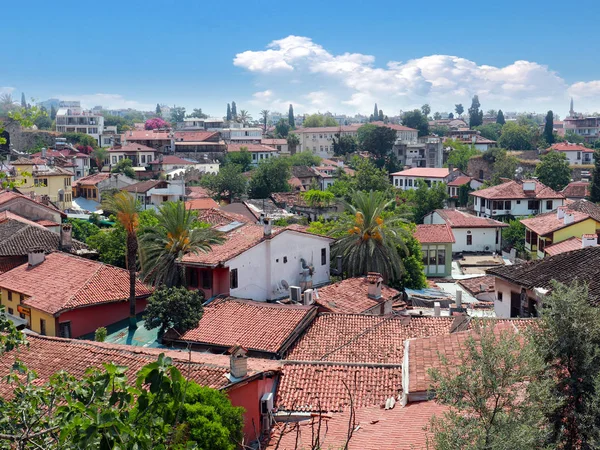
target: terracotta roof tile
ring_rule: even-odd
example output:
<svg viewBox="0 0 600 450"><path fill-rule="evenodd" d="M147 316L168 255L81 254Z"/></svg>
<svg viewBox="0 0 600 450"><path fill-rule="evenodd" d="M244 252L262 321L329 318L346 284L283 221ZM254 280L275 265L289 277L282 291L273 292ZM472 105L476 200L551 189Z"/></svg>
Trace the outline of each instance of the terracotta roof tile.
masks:
<svg viewBox="0 0 600 450"><path fill-rule="evenodd" d="M547 150L553 150L563 152L573 151L577 151L585 153L593 153L594 149L588 148L582 145L568 143L566 142L558 142L560 143L555 143Z"/></svg>
<svg viewBox="0 0 600 450"><path fill-rule="evenodd" d="M306 202L300 192L282 192L280 193L272 193L271 196L272 199L276 204L281 205L285 204L289 208L297 205L300 206L307 206Z"/></svg>
<svg viewBox="0 0 600 450"><path fill-rule="evenodd" d="M454 209L439 209L434 212L440 215L445 222L452 228L477 228L500 227L507 227L508 224L489 218L482 217L478 217L468 213Z"/></svg>
<svg viewBox="0 0 600 450"><path fill-rule="evenodd" d="M416 226L416 230L413 236L421 243L454 243L455 239L451 229L447 225L443 224L438 225L436 224L429 225L425 224L420 224Z"/></svg>
<svg viewBox="0 0 600 450"><path fill-rule="evenodd" d="M565 215L570 213L573 217L572 222L566 224L564 218L558 219L557 211L554 211L538 215L532 218L522 219L521 222L525 227L542 236L573 225L591 218L588 214L570 209L570 207L564 207Z"/></svg>
<svg viewBox="0 0 600 450"><path fill-rule="evenodd" d="M206 198L211 197L207 189L199 186L192 186L190 187L186 187L186 196L188 199L199 198Z"/></svg>
<svg viewBox="0 0 600 450"><path fill-rule="evenodd" d="M454 186L456 187L464 185L469 183L474 178L467 176L458 176L458 177L446 184L449 186Z"/></svg>
<svg viewBox="0 0 600 450"><path fill-rule="evenodd" d="M240 152L242 147L246 147L249 152L278 152L277 148L276 148L261 144L256 144L250 143L246 144L234 143L228 143L227 146L227 152Z"/></svg>
<svg viewBox="0 0 600 450"><path fill-rule="evenodd" d="M99 172L94 174L86 176L74 181L73 186L82 185L95 185L102 181L106 180L112 175L107 172Z"/></svg>
<svg viewBox="0 0 600 450"><path fill-rule="evenodd" d="M349 394L345 386L344 381L350 391L354 403L357 408L382 404L388 398L392 396L398 396L402 388L402 369L400 365L394 366L373 366L338 364L286 363L283 367L277 392L276 403L278 410L291 411L304 411L337 412L347 409L350 401Z"/></svg>
<svg viewBox="0 0 600 450"><path fill-rule="evenodd" d="M261 140L261 144L268 145L268 146L279 145L287 145L287 140L285 139L278 139L262 138Z"/></svg>
<svg viewBox="0 0 600 450"><path fill-rule="evenodd" d="M46 228L39 224L27 220L8 212L2 212L0 215L0 256L25 256L33 248L42 249L46 253L50 253L59 249L60 245L60 235L57 233ZM73 251L81 250L89 248L85 244L77 240L72 240L72 247ZM10 217L10 218L2 220L1 217ZM18 219L14 218L15 215Z"/></svg>
<svg viewBox="0 0 600 450"><path fill-rule="evenodd" d="M582 248L582 242L581 238L575 237L570 238L555 244L548 246L546 246L544 251L548 255L553 256L562 253L570 251L577 250Z"/></svg>
<svg viewBox="0 0 600 450"><path fill-rule="evenodd" d="M318 316L307 330L291 349L286 358L290 360L321 361L357 363L402 364L404 341L409 338L449 334L454 319L450 317L391 316L387 317L353 314L341 314L323 313Z"/></svg>
<svg viewBox="0 0 600 450"><path fill-rule="evenodd" d="M597 204L585 199L581 199L572 202L568 204L567 210L578 211L587 214L592 218L598 222L600 222L600 205Z"/></svg>
<svg viewBox="0 0 600 450"><path fill-rule="evenodd" d="M216 208L220 205L216 201L211 198L197 198L195 199L189 200L185 202L186 209L195 210L207 210L212 208Z"/></svg>
<svg viewBox="0 0 600 450"><path fill-rule="evenodd" d="M584 198L590 196L590 182L576 181L578 182L572 182L567 185L561 192L568 198Z"/></svg>
<svg viewBox="0 0 600 450"><path fill-rule="evenodd" d="M206 141L218 135L218 132L214 131L177 131L173 134L177 142L201 142Z"/></svg>
<svg viewBox="0 0 600 450"><path fill-rule="evenodd" d="M55 252L45 256L45 261L31 268L27 263L22 265L10 271L0 275L0 287L24 294L28 298L23 301L25 305L50 314L56 314L62 311L84 306L113 302L127 299L129 295L129 274L127 270L60 252ZM137 279L136 292L137 297L144 297L151 294L152 290ZM68 274L68 276L56 276L59 274Z"/></svg>
<svg viewBox="0 0 600 450"><path fill-rule="evenodd" d="M54 213L59 212L61 216L66 217L66 214L61 211L57 208L51 203L47 205L41 202L39 196L34 196L34 198L30 195L26 195L19 192L12 191L8 190L0 191L0 207L1 207L13 201L18 200L35 203L37 205L52 211Z"/></svg>
<svg viewBox="0 0 600 450"><path fill-rule="evenodd" d="M365 277L359 278L350 278L319 288L316 303L326 309L332 312L345 313L362 313L388 300L400 295L400 292L383 284L382 286L381 299L373 299L368 296L368 283Z"/></svg>
<svg viewBox="0 0 600 450"><path fill-rule="evenodd" d="M125 142L119 146L114 146L107 149L108 152L139 152L137 151L150 152L155 153L157 150L151 147L142 144L131 142Z"/></svg>
<svg viewBox="0 0 600 450"><path fill-rule="evenodd" d="M555 191L536 180L524 180L521 182L510 180L502 184L471 192L470 195L487 199L560 199L564 198L564 195ZM523 182L529 182L535 182L535 191L523 191Z"/></svg>
<svg viewBox="0 0 600 450"><path fill-rule="evenodd" d="M204 222L208 223L212 226L221 226L226 225L233 222L248 223L253 223L246 217L242 215L233 213L226 212L220 209L216 208L210 208L199 211L198 216L198 220Z"/></svg>
<svg viewBox="0 0 600 450"><path fill-rule="evenodd" d="M425 450L430 444L431 434L427 432L432 416L441 417L448 408L433 401L411 403L402 408L398 403L392 410L385 410L378 406L360 408L355 411L355 419L356 427L348 446L348 450L363 450L367 449L390 450ZM319 416L304 421L289 423L280 422L273 430L267 449L278 448L282 450L301 449L307 449L311 448L318 429ZM349 417L350 411L331 415L321 416L321 448L344 448L347 440Z"/></svg>
<svg viewBox="0 0 600 450"><path fill-rule="evenodd" d="M495 292L495 276L489 276L484 276L465 279L457 281L459 282L457 283L472 295L475 296L481 293L486 292ZM484 290L480 289L484 285Z"/></svg>
<svg viewBox="0 0 600 450"><path fill-rule="evenodd" d="M172 332L167 333L166 339L205 344L209 346L228 348L238 344L250 350L280 354L291 344L290 337L302 331L316 315L316 308L311 306L295 305L284 305L246 300L229 299L215 301L204 308L204 313L197 327L178 337Z"/></svg>
<svg viewBox="0 0 600 450"><path fill-rule="evenodd" d="M163 180L146 180L144 181L138 182L127 186L121 189L123 191L135 193L145 193L152 189L156 187L165 187L169 184Z"/></svg>
<svg viewBox="0 0 600 450"><path fill-rule="evenodd" d="M150 162L149 164L170 164L189 165L193 165L198 163L191 161L179 157L175 155L165 155L163 156L162 157L162 161L161 159L157 159Z"/></svg>
<svg viewBox="0 0 600 450"><path fill-rule="evenodd" d="M50 220L39 220L35 222L38 224L44 227L55 227L60 225L61 224Z"/></svg>

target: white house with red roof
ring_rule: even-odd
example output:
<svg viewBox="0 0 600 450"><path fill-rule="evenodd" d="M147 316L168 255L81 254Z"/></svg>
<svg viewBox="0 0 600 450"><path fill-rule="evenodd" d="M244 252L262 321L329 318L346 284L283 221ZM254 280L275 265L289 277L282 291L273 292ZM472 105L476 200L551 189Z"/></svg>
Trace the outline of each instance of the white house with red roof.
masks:
<svg viewBox="0 0 600 450"><path fill-rule="evenodd" d="M529 180L511 180L495 186L471 192L469 195L474 198L474 211L477 216L492 218L497 217L525 217L555 210L565 202L565 195L557 192L535 179Z"/></svg>
<svg viewBox="0 0 600 450"><path fill-rule="evenodd" d="M399 189L406 190L410 190L418 188L419 180L423 181L429 186L439 183L443 183L446 184L460 176L464 176L464 174L457 169L443 168L435 168L416 167L393 173L391 174L393 186Z"/></svg>
<svg viewBox="0 0 600 450"><path fill-rule="evenodd" d="M472 190L476 190L483 186L483 182L475 178L468 176L462 176L462 175L455 178L451 181L447 183L448 189L448 194L450 202L456 203L459 199L460 191L461 186L468 186Z"/></svg>
<svg viewBox="0 0 600 450"><path fill-rule="evenodd" d="M107 149L108 154L105 160L105 166L102 168L106 171L110 171L111 167L116 165L120 161L127 159L131 159L133 167L145 167L150 164L150 162L154 160L157 150L143 144L131 142L120 144L116 144Z"/></svg>
<svg viewBox="0 0 600 450"><path fill-rule="evenodd" d="M425 224L444 224L450 227L456 241L452 244L452 253L469 252L500 252L502 248L502 240L501 233L502 229L508 226L507 224L490 218L480 217L455 209L439 209L425 216L424 221Z"/></svg>
<svg viewBox="0 0 600 450"><path fill-rule="evenodd" d="M276 148L269 146L257 143L236 143L232 142L227 145L227 152L239 152L245 149L251 154L252 158L252 164L257 165L260 161L279 156L279 152Z"/></svg>
<svg viewBox="0 0 600 450"><path fill-rule="evenodd" d="M586 147L582 145L565 142L554 143L547 151L557 151L565 154L568 160L570 165L587 165L594 164L594 150Z"/></svg>

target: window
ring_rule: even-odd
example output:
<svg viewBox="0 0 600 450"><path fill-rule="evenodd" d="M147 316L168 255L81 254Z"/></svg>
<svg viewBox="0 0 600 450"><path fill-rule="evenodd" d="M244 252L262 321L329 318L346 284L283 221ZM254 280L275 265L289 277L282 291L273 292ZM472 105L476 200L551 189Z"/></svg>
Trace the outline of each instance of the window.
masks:
<svg viewBox="0 0 600 450"><path fill-rule="evenodd" d="M201 271L202 279L202 288L205 289L211 289L212 287L212 272L208 270L203 270L205 271Z"/></svg>
<svg viewBox="0 0 600 450"><path fill-rule="evenodd" d="M519 205L522 203L520 202L522 201L518 200L515 202Z"/></svg>
<svg viewBox="0 0 600 450"><path fill-rule="evenodd" d="M141 163L144 164L146 163L146 155L141 155Z"/></svg>
<svg viewBox="0 0 600 450"><path fill-rule="evenodd" d="M577 153L577 160L580 160L581 158L581 153L579 150Z"/></svg>
<svg viewBox="0 0 600 450"><path fill-rule="evenodd" d="M413 186L413 180L411 179L406 180L408 181L408 186L411 187Z"/></svg>
<svg viewBox="0 0 600 450"><path fill-rule="evenodd" d="M510 210L511 208L511 201L509 200L504 202L504 209L506 210Z"/></svg>
<svg viewBox="0 0 600 450"><path fill-rule="evenodd" d="M538 250L543 253L545 248L545 244L546 242L544 238L540 237L539 240Z"/></svg>
<svg viewBox="0 0 600 450"><path fill-rule="evenodd" d="M529 200L528 203L528 209L531 210L539 210L539 201L537 200Z"/></svg>
<svg viewBox="0 0 600 450"><path fill-rule="evenodd" d="M288 260L287 256L284 256L283 258L283 262L285 265L288 261Z"/></svg>
<svg viewBox="0 0 600 450"><path fill-rule="evenodd" d="M437 256L437 264L443 266L445 265L446 256L446 252L445 249L438 249Z"/></svg>
<svg viewBox="0 0 600 450"><path fill-rule="evenodd" d="M188 268L187 272L187 276L188 282L189 287L198 287L198 274L196 269L194 268Z"/></svg>
<svg viewBox="0 0 600 450"><path fill-rule="evenodd" d="M230 289L237 289L238 287L238 269L232 269L230 272Z"/></svg>
<svg viewBox="0 0 600 450"><path fill-rule="evenodd" d="M321 265L326 265L327 261L327 253L326 248L322 248L321 251Z"/></svg>
<svg viewBox="0 0 600 450"><path fill-rule="evenodd" d="M71 178L69 177L64 179L64 186L66 187L71 186Z"/></svg>
<svg viewBox="0 0 600 450"><path fill-rule="evenodd" d="M38 178L34 180L34 185L35 187L46 186L48 185L48 180L45 178Z"/></svg>
<svg viewBox="0 0 600 450"><path fill-rule="evenodd" d="M117 162L117 156L112 156L112 164L116 164Z"/></svg>
<svg viewBox="0 0 600 450"><path fill-rule="evenodd" d="M71 322L69 321L70 322L65 322L59 323L59 336L65 338L70 338L71 336Z"/></svg>
<svg viewBox="0 0 600 450"><path fill-rule="evenodd" d="M40 334L42 335L46 335L46 321L44 319L40 319Z"/></svg>
<svg viewBox="0 0 600 450"><path fill-rule="evenodd" d="M497 297L498 301L502 301L503 299L503 294L502 292L498 292L497 295Z"/></svg>
<svg viewBox="0 0 600 450"><path fill-rule="evenodd" d="M467 235L466 238L466 245L470 246L471 244L472 246L472 235Z"/></svg>
<svg viewBox="0 0 600 450"><path fill-rule="evenodd" d="M553 208L553 201L551 200L547 200L546 203L546 209L548 210L552 210Z"/></svg>

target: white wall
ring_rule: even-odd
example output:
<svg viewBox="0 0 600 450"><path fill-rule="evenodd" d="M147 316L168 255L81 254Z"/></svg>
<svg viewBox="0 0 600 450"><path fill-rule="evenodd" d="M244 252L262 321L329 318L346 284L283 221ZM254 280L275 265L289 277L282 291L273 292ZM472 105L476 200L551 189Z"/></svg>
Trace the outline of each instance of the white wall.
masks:
<svg viewBox="0 0 600 450"><path fill-rule="evenodd" d="M570 165L587 164L594 164L594 156L592 152L587 154L583 152L571 151L564 151L560 153L564 153L566 155ZM584 161L584 158L590 158L590 161ZM578 152L580 157L581 158L577 158Z"/></svg>
<svg viewBox="0 0 600 450"><path fill-rule="evenodd" d="M453 233L456 241L453 245L453 253L462 252L497 252L501 250L501 238L496 246L496 228L473 228L469 229L463 228L452 228ZM472 237L472 245L467 245L467 235L470 233ZM489 247L487 251L485 247Z"/></svg>
<svg viewBox="0 0 600 450"><path fill-rule="evenodd" d="M301 268L300 258L304 258L308 264L312 264L315 270L312 278L314 287L329 282L330 256L330 239L289 230L261 243L228 262L229 270L238 268L238 288L230 291L231 296L261 301L288 296L288 292L276 292L275 287L282 280L286 280L289 285L299 285ZM321 264L321 248L326 248L326 264ZM283 258L287 256L287 263Z"/></svg>
<svg viewBox="0 0 600 450"><path fill-rule="evenodd" d="M432 187L436 183L440 182L445 183L447 178L432 178L409 176L392 176L392 182L393 186L399 189L406 190L411 190L416 189L418 184L417 180L429 181ZM410 185L408 184L410 179Z"/></svg>
<svg viewBox="0 0 600 450"><path fill-rule="evenodd" d="M495 296L494 307L495 313L498 318L509 318L511 311L511 285L508 283L496 277L495 282ZM502 301L498 300L498 294L500 291L502 294Z"/></svg>
<svg viewBox="0 0 600 450"><path fill-rule="evenodd" d="M540 214L552 211L563 205L564 201L563 199L558 199L548 200L551 204L547 206L547 200L541 198L539 201L539 210L534 213L534 209L528 209L529 199L513 200L505 200L510 202L510 209L506 209L504 208L496 210L492 209L493 204L491 202L489 209L486 205L485 211L481 212L481 202L485 202L486 200L479 197L475 197L474 208L478 216L483 216L490 217L510 215L517 217L526 217L533 214Z"/></svg>

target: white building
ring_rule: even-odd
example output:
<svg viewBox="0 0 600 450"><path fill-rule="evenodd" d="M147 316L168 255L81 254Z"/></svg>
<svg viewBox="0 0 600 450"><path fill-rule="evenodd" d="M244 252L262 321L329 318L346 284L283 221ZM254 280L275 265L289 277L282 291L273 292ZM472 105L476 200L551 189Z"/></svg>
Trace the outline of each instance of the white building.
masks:
<svg viewBox="0 0 600 450"><path fill-rule="evenodd" d="M566 155L567 158L570 165L590 165L595 163L594 155L594 150L581 145L561 142L552 145L548 150L560 152Z"/></svg>
<svg viewBox="0 0 600 450"><path fill-rule="evenodd" d="M501 234L502 228L507 227L507 224L490 218L479 217L454 209L445 209L441 210L437 210L425 216L424 220L424 224L447 224L451 229L455 238L452 248L452 253L471 252L500 252L502 248L502 239Z"/></svg>
<svg viewBox="0 0 600 450"><path fill-rule="evenodd" d="M224 127L224 120L221 118L209 117L211 118L185 118L183 122L177 124L177 128L182 131L195 131L199 130L216 131L221 131Z"/></svg>
<svg viewBox="0 0 600 450"><path fill-rule="evenodd" d="M455 178L459 176L465 176L461 172L456 169L451 170L448 168L412 168L391 174L393 186L399 189L406 190L416 189L418 186L418 181L422 180L429 186L439 183L447 183Z"/></svg>
<svg viewBox="0 0 600 450"><path fill-rule="evenodd" d="M105 165L103 169L109 170L120 161L124 159L131 159L133 168L140 168L144 170L155 159L155 155L157 151L153 148L137 143L130 143L128 142L121 145L116 145L107 149L108 155L105 161Z"/></svg>
<svg viewBox="0 0 600 450"><path fill-rule="evenodd" d="M261 138L261 144L271 147L275 148L279 151L281 155L289 155L289 150L287 140L285 139L265 138Z"/></svg>
<svg viewBox="0 0 600 450"><path fill-rule="evenodd" d="M279 156L279 151L275 148L268 146L260 144L246 143L229 143L227 146L227 152L239 152L244 148L251 153L252 159L252 164L256 165L260 162L267 159Z"/></svg>
<svg viewBox="0 0 600 450"><path fill-rule="evenodd" d="M99 146L105 146L102 137L105 132L104 119L102 115L98 112L88 110L84 110L81 106L79 101L70 101L68 102L60 102L56 115L56 131L63 133L81 133L90 135L97 141Z"/></svg>
<svg viewBox="0 0 600 450"><path fill-rule="evenodd" d="M262 138L262 134L263 132L262 128L251 128L233 127L231 128L224 128L220 130L222 138L228 143L260 143Z"/></svg>
<svg viewBox="0 0 600 450"><path fill-rule="evenodd" d="M175 180L171 181L159 180L147 180L127 186L123 190L135 195L143 209L156 209L161 206L164 202L184 200L185 196L185 189L183 180Z"/></svg>
<svg viewBox="0 0 600 450"><path fill-rule="evenodd" d="M300 144L296 151L311 151L315 154L324 158L330 158L333 154L333 139L339 136L348 136L357 137L357 131L360 125L351 125L349 126L327 127L303 128L299 128L293 131L300 138Z"/></svg>

